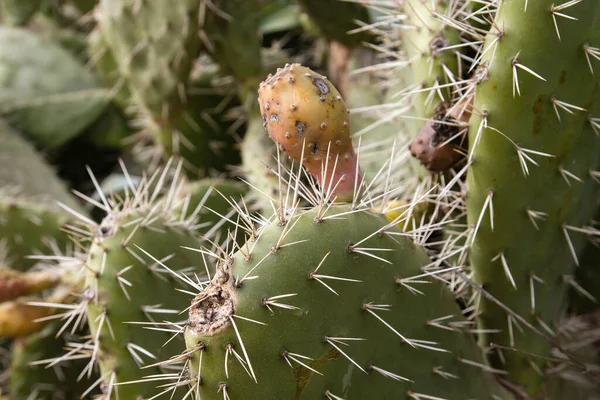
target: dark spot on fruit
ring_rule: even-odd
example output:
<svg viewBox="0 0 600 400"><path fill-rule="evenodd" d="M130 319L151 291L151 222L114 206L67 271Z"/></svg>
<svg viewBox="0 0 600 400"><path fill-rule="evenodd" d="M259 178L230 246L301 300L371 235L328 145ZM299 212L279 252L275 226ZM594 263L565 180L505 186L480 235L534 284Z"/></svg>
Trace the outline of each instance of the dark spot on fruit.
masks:
<svg viewBox="0 0 600 400"><path fill-rule="evenodd" d="M270 118L270 121L273 122L277 123L279 121L278 119L278 115L275 113L273 113Z"/></svg>
<svg viewBox="0 0 600 400"><path fill-rule="evenodd" d="M329 93L330 89L326 82L323 79L319 78L314 78L313 80L313 84L318 88L321 94L325 94Z"/></svg>
<svg viewBox="0 0 600 400"><path fill-rule="evenodd" d="M263 117L263 121L266 122L267 120L267 115L265 112L262 117Z"/></svg>
<svg viewBox="0 0 600 400"><path fill-rule="evenodd" d="M295 126L298 132L298 135L302 135L306 127L306 124L302 122L298 121L296 121L295 124Z"/></svg>

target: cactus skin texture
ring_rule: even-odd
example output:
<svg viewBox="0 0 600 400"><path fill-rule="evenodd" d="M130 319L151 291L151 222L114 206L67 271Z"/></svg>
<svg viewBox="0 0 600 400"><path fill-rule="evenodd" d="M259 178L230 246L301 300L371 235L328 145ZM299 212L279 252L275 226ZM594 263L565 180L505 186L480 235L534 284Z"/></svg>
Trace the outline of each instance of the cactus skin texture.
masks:
<svg viewBox="0 0 600 400"><path fill-rule="evenodd" d="M143 364L152 364L178 353L182 345L181 341L174 340L165 345L171 335L165 332L158 332L145 329L145 325L132 325L127 322L144 322L149 326L153 320L177 322L181 318L176 314L152 313L152 308L172 310L182 310L189 304L190 296L174 289L179 288L185 289L184 285L142 252L140 248L148 252L158 260L171 256L163 263L174 270L191 267L200 274L205 270L201 254L181 248L182 246L197 247L199 242L189 229L175 225L173 219L158 211L153 214L147 209L135 208L109 214L99 227L88 254L87 264L90 268L86 275L86 287L96 292L96 296L90 299L87 306L87 317L92 337L97 339L97 361L106 383L128 382L140 380L149 375L162 373L159 367L140 369ZM130 399L145 398L158 394L159 390L153 383L134 383L112 387L110 398ZM134 354L140 358L141 366L137 364ZM163 206L157 205L155 211ZM144 352L152 354L154 359ZM130 286L121 280L129 282Z"/></svg>
<svg viewBox="0 0 600 400"><path fill-rule="evenodd" d="M193 60L197 56L200 49L200 39L198 35L198 12L199 2L195 0L185 0L174 3L168 0L151 1L123 0L101 0L98 15L98 22L106 43L110 49L114 58L119 64L120 75L129 86L135 103L152 116L162 119L181 107L185 99L181 98L179 86L188 82Z"/></svg>
<svg viewBox="0 0 600 400"><path fill-rule="evenodd" d="M352 198L356 184L361 182L361 174L350 134L348 111L340 93L325 77L298 64L289 64L284 68L278 69L276 75L270 75L259 87L259 103L262 117L268 134L289 157L303 164L308 171L319 183L325 192L332 193L341 201Z"/></svg>
<svg viewBox="0 0 600 400"><path fill-rule="evenodd" d="M467 179L468 188L467 205L469 226L478 226L470 251L470 260L476 281L505 305L537 327L553 326L562 309L567 290L563 275L571 275L586 241L586 234L572 230L589 224L595 213L598 185L589 174L600 166L600 137L594 133L591 119L600 116L599 64L591 73L584 45L600 46L600 2L585 1L569 6L564 12L578 20L574 22L554 15L552 0L529 2L525 11L526 0L505 0L493 25L502 29L501 35L493 30L487 37L486 47L496 43L484 56L488 77L477 87L473 115L470 122L469 149L472 160ZM545 359L528 355L549 356L550 342L525 327L523 335L512 323L513 341L507 313L481 296L479 326L485 329L500 329L499 333L482 334L480 344L486 346L492 343L516 348L517 351L504 352L505 363L495 355L490 356L493 365L508 372L507 378L530 395L538 395L544 380L530 363L544 371ZM552 157L529 154L540 166L528 162L528 176L518 158L523 149L546 153ZM552 16L555 16L560 34L559 41ZM514 85L515 73L518 78L518 88ZM535 309L530 299L535 295Z"/></svg>
<svg viewBox="0 0 600 400"><path fill-rule="evenodd" d="M373 233L385 227L387 219L368 211L349 213L350 208L344 205L331 207L329 215L346 214L340 218L327 219L318 208L302 211L282 226L277 220L265 226L256 242L251 244L252 254L240 251L220 264L211 284L194 298L185 334L188 351L193 351L190 363L190 376L196 397L209 400L227 398L285 399L343 398L349 400L371 398L396 398L421 395L442 396L446 399L489 398L492 389L483 370L460 361L466 359L482 363L474 340L464 332L447 330L428 325L428 321L453 314L453 321L463 320L452 293L434 278L430 284L419 286L422 295L415 294L398 284L396 280L418 275L429 260L424 251L405 238ZM362 246L372 248L388 248L394 251L385 252L390 264L357 252ZM411 347L398 333L409 339L426 340L447 352ZM337 281L323 278L320 274L348 279L356 281ZM435 371L444 371L457 376L451 380ZM384 319L396 332L391 330L369 311ZM396 378L382 376L381 371L393 373ZM376 307L385 303L388 313ZM339 349L351 358L356 365L340 353ZM358 338L364 340L340 339L336 343L335 338ZM400 232L392 226L387 232Z"/></svg>

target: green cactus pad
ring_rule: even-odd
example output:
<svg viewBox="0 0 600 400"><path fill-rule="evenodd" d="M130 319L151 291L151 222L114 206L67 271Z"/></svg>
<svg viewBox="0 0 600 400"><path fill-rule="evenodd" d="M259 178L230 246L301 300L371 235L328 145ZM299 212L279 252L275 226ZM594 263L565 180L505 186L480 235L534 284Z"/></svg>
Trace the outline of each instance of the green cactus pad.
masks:
<svg viewBox="0 0 600 400"><path fill-rule="evenodd" d="M410 278L423 274L420 269L431 262L424 251L405 238L395 235L400 232L393 226L384 230L388 221L382 216L366 211L351 211L348 206L333 206L326 217L317 209L302 211L283 226L277 222L266 225L257 240L220 264L211 284L194 299L185 335L188 351L193 351L190 366L191 387L198 399L241 399L251 393L254 399L292 399L441 398L447 399L490 398L494 390L472 337L460 330L434 326L441 317L460 325L464 320L451 292L438 280L431 278L428 284L416 285L421 294L410 291Z"/></svg>
<svg viewBox="0 0 600 400"><path fill-rule="evenodd" d="M111 398L127 399L148 398L160 392L155 382L123 384L140 380L147 376L161 373L161 367L140 368L178 353L183 345L180 340L167 341L173 335L168 332L149 330L156 323L156 328L165 328L164 322L169 321L176 323L182 319L178 312L189 305L190 295L176 289L190 290L190 288L172 275L167 268L177 271L188 269L188 273L204 276L205 269L202 254L181 247L198 247L199 241L189 228L177 224L167 211L169 207L166 198L152 207L146 206L116 210L109 214L98 228L89 251L87 262L86 286L95 293L87 306L87 318L97 351L96 358L106 385L111 388ZM111 386L110 382L122 384L118 386ZM154 260L162 260L165 267Z"/></svg>
<svg viewBox="0 0 600 400"><path fill-rule="evenodd" d="M29 256L43 254L51 254L53 246L61 251L65 251L70 242L66 233L62 231L62 226L70 220L66 214L36 203L28 202L22 199L0 198L0 236L5 254L2 254L4 261L13 268L22 271L26 270L35 264L37 260L26 258Z"/></svg>
<svg viewBox="0 0 600 400"><path fill-rule="evenodd" d="M200 0L203 19L200 22L201 35L204 39L205 48L212 57L214 61L220 65L223 73L233 75L242 86L242 98L246 97L245 92L252 93L259 83L262 71L262 65L260 31L261 12L270 1L264 0Z"/></svg>
<svg viewBox="0 0 600 400"><path fill-rule="evenodd" d="M241 147L242 166L241 167L244 178L250 185L250 198L264 214L269 215L273 212L273 207L272 202L276 204L279 197L280 185L283 193L287 190L287 182L285 178L285 170L290 168L291 164L288 160L287 156L281 154L279 162L283 167L279 167L277 157L277 149L265 131L260 113L253 114L247 124L247 129ZM281 169L282 174L281 181L277 175Z"/></svg>
<svg viewBox="0 0 600 400"><path fill-rule="evenodd" d="M506 306L547 335L562 311L567 288L564 277L573 273L586 241L585 227L596 213L599 186L590 173L600 166L600 136L594 133L593 118L600 116L600 66L586 51L586 46L600 46L600 3L593 1L574 2L564 9L556 9L554 1L507 0L503 2L494 24L501 32L494 29L488 34L478 82L469 132L469 150L471 165L468 171L468 223L473 228L470 260L476 281ZM509 380L531 395L537 395L543 382L544 357L549 355L551 344L549 340L527 328L485 297L481 297L478 311L480 328L495 330L481 335L482 347L493 343L517 349L492 358L493 366L507 370ZM560 17L561 12L578 19L570 20Z"/></svg>
<svg viewBox="0 0 600 400"><path fill-rule="evenodd" d="M119 65L116 60L111 50L107 45L101 30L97 28L90 33L87 38L87 52L91 63L96 73L106 86L110 88L112 98L123 110L127 107L131 100L131 93L127 82L120 75Z"/></svg>
<svg viewBox="0 0 600 400"><path fill-rule="evenodd" d="M437 104L441 101L448 101L452 100L452 88L446 87L436 90L431 89L437 85L444 85L452 81L445 70L453 74L454 79L460 79L458 59L454 51L447 49L452 45L460 44L459 32L455 29L441 21L435 14L446 14L452 1L444 0L435 2L420 0L409 0L404 2L403 10L412 29L403 30L403 46L412 74L406 83L420 86L416 89L422 90L412 95L411 100L414 110L411 115L420 118L431 118L434 114ZM411 136L414 136L423 124L423 120L413 119L406 124L412 125ZM443 100L439 98L439 92L444 96Z"/></svg>
<svg viewBox="0 0 600 400"><path fill-rule="evenodd" d="M174 3L168 0L139 1L135 0L102 0L99 5L98 24L106 44L111 51L114 59L118 64L119 75L128 85L136 104L155 118L164 119L177 110L186 102L182 95L180 85L185 85L189 77L193 61L198 55L202 43L198 34L198 20L199 0L185 0Z"/></svg>

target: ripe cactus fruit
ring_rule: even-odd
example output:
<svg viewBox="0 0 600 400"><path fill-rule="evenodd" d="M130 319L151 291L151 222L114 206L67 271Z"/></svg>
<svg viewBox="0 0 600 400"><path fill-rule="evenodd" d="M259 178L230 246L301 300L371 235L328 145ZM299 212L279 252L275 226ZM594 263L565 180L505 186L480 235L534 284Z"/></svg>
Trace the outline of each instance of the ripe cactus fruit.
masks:
<svg viewBox="0 0 600 400"><path fill-rule="evenodd" d="M332 207L326 216L320 208L301 210L283 225L277 220L264 225L257 240L221 262L210 285L200 292L193 301L185 333L189 362L190 391L199 399L242 399L251 394L252 398L271 399L311 399L322 398L351 400L370 398L489 398L495 390L472 338L457 327L465 322L451 292L435 277L426 285L412 287L411 279L424 279L421 268L430 263L426 253L406 238L382 216L341 205Z"/></svg>
<svg viewBox="0 0 600 400"><path fill-rule="evenodd" d="M259 103L262 117L268 134L289 157L303 164L308 171L319 183L326 193L337 196L338 200L345 200L353 197L356 185L361 183L362 177L350 134L348 111L343 99L336 88L324 76L298 64L287 64L260 84L259 92Z"/></svg>
<svg viewBox="0 0 600 400"><path fill-rule="evenodd" d="M600 3L594 1L566 2L560 7L552 0L530 1L512 0L503 2L486 41L482 67L488 78L477 85L469 132L469 157L467 209L469 226L475 227L471 233L470 261L475 280L507 307L524 318L535 328L552 327L561 313L568 287L566 277L572 275L586 241L585 233L594 233L586 228L597 209L598 185L590 171L598 171L600 164L600 137L593 131L600 115L600 75L590 48L600 46ZM480 297L478 323L487 332L481 335L481 345L494 343L517 350L491 356L492 365L507 370L508 379L532 396L540 395L544 377L537 370L543 370L552 345L547 339L525 327L486 297ZM516 324L525 331L521 334Z"/></svg>

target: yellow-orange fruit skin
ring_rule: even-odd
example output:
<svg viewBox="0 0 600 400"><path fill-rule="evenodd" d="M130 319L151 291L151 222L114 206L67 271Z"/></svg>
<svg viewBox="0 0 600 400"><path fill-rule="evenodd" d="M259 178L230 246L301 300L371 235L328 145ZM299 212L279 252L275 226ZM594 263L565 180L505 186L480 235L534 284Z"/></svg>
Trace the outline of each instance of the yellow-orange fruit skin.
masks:
<svg viewBox="0 0 600 400"><path fill-rule="evenodd" d="M262 82L258 91L260 109L265 127L269 135L288 156L304 165L324 189L335 188L333 195L340 200L351 198L354 191L355 182L360 182L361 177L351 139L348 112L344 101L337 89L323 76L298 64L288 64Z"/></svg>

